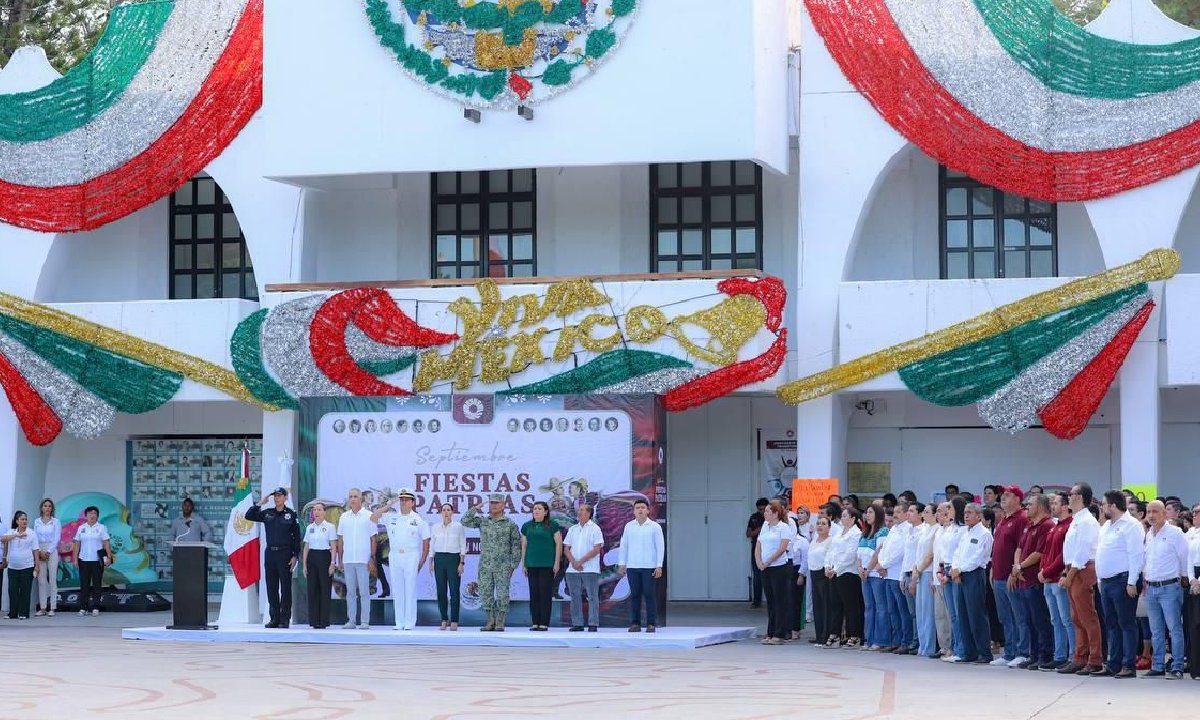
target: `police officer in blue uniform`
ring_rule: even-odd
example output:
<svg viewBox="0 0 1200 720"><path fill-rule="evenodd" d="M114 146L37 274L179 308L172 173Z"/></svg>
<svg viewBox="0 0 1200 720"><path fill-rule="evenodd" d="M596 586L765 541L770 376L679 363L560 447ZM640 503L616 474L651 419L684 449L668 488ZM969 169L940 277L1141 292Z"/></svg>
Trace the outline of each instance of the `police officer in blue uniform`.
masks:
<svg viewBox="0 0 1200 720"><path fill-rule="evenodd" d="M264 497L259 506L253 506L245 512L245 520L264 523L267 547L264 558L264 569L270 614L270 620L266 628L289 628L292 601L291 575L297 563L301 547L301 536L297 512L286 505L288 490L280 486L271 494ZM262 509L270 502L274 503L274 508Z"/></svg>

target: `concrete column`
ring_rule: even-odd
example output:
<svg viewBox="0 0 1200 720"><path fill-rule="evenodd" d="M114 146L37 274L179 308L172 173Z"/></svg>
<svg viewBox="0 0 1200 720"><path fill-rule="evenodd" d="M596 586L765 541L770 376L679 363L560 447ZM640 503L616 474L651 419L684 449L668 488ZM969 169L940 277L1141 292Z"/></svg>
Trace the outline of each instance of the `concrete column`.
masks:
<svg viewBox="0 0 1200 720"><path fill-rule="evenodd" d="M1200 172L1200 167L1185 172L1151 185L1085 204L1100 243L1107 268L1132 261L1153 249L1171 247ZM1163 283L1151 283L1151 289L1159 305L1136 342L1119 374L1120 420L1120 485L1157 485L1159 480L1159 446L1161 430L1160 401L1159 351L1164 334L1161 309Z"/></svg>
<svg viewBox="0 0 1200 720"><path fill-rule="evenodd" d="M885 123L858 92L848 84L805 14L803 21L805 62L802 66L799 205L798 278L794 301L797 314L792 324L797 346L795 364L788 377L801 378L851 358L839 358L837 323L840 287L880 178L908 145L902 136ZM797 408L798 470L801 477L843 477L846 418L837 395L807 402Z"/></svg>

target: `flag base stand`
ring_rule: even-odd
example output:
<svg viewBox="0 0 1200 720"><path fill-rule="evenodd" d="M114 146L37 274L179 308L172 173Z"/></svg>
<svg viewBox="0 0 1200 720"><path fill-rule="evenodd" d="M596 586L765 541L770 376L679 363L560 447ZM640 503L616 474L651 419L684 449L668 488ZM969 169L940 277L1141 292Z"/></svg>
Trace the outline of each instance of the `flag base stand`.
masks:
<svg viewBox="0 0 1200 720"><path fill-rule="evenodd" d="M240 588L235 578L231 576L226 576L224 584L218 620L218 625L223 626L245 624L257 624L261 622L262 615L259 610L257 583L245 589Z"/></svg>

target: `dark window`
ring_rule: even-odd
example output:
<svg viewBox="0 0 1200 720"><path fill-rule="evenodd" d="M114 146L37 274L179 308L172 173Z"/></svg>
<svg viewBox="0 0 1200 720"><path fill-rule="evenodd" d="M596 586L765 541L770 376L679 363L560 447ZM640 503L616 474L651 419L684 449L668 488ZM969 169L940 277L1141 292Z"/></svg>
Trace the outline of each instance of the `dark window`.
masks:
<svg viewBox="0 0 1200 720"><path fill-rule="evenodd" d="M432 277L439 279L494 277L528 277L536 275L536 184L535 169L478 172L455 172L435 173L432 177Z"/></svg>
<svg viewBox="0 0 1200 720"><path fill-rule="evenodd" d="M939 171L940 199L940 240L941 252L940 275L942 279L1057 277L1057 206L1053 203L1025 198L1003 192L943 167Z"/></svg>
<svg viewBox="0 0 1200 720"><path fill-rule="evenodd" d="M214 180L205 174L188 181L170 197L170 299L234 298L259 299L251 260L240 225L228 199Z"/></svg>
<svg viewBox="0 0 1200 720"><path fill-rule="evenodd" d="M752 161L721 161L654 165L650 167L651 267L652 272L676 272L762 268L762 170Z"/></svg>

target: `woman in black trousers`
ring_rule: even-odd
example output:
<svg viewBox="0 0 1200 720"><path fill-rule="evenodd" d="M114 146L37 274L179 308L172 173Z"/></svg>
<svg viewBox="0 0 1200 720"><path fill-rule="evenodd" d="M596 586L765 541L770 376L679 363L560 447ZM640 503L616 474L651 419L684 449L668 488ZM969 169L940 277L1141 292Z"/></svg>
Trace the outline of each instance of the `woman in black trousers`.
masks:
<svg viewBox="0 0 1200 720"><path fill-rule="evenodd" d="M529 584L531 631L545 631L549 629L554 585L553 579L561 564L563 536L556 524L549 517L549 505L540 501L533 504L532 519L521 527L522 562Z"/></svg>
<svg viewBox="0 0 1200 720"><path fill-rule="evenodd" d="M817 520L815 537L809 545L807 563L809 574L809 580L812 584L812 610L814 629L814 639L810 642L814 644L822 644L828 640L830 624L829 615L831 608L832 580L825 575L825 562L832 543L829 536L830 526L829 519L822 513Z"/></svg>
<svg viewBox="0 0 1200 720"><path fill-rule="evenodd" d="M857 523L862 514L855 508L849 507L843 509L841 516L841 533L833 540L825 561L826 575L832 583L830 622L828 630L829 636L824 647L835 647L842 644L848 647L857 647L861 645L865 618L865 604L862 592L862 580L858 572L857 551L862 532Z"/></svg>
<svg viewBox="0 0 1200 720"><path fill-rule="evenodd" d="M329 622L333 566L331 548L336 539L336 526L325 520L325 506L317 502L313 507L314 522L307 527L304 535L302 567L307 583L308 617L310 626L315 629L323 629L329 627Z"/></svg>
<svg viewBox="0 0 1200 720"><path fill-rule="evenodd" d="M16 511L11 525L12 531L1 538L3 545L3 558L6 563L9 589L9 619L27 619L30 612L32 582L40 564L37 553L39 547L36 535L28 526L28 517L24 511Z"/></svg>
<svg viewBox="0 0 1200 720"><path fill-rule="evenodd" d="M762 573L768 616L767 632L762 644L781 645L788 637L791 626L791 587L794 582L793 565L789 556L789 551L794 533L787 521L786 511L778 500L772 500L764 511L765 520L756 542L755 553L755 563Z"/></svg>

